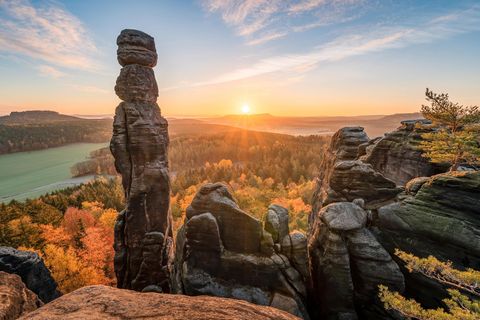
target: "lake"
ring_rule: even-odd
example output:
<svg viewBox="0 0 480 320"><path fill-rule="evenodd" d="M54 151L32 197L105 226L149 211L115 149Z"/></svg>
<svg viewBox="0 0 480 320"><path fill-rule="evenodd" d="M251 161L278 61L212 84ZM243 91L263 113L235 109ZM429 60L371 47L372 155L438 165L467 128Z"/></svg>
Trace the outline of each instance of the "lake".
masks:
<svg viewBox="0 0 480 320"><path fill-rule="evenodd" d="M76 163L85 160L91 151L107 146L109 143L78 143L55 148L51 148L42 150L0 155L0 202L8 202L13 199L20 200L24 200L27 198L34 198L46 193L72 186L91 180L94 176L88 176L75 178L71 178L70 167Z"/></svg>

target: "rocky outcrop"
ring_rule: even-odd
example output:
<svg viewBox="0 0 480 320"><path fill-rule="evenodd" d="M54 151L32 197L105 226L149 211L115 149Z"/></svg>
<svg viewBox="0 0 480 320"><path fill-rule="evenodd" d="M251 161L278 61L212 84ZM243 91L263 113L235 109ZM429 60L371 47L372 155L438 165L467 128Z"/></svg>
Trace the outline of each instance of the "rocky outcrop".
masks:
<svg viewBox="0 0 480 320"><path fill-rule="evenodd" d="M468 171L427 176L443 168L433 166L424 159L417 147L423 132L434 130L424 121L403 122L399 129L380 138L368 141L361 128L344 128L335 134L321 167L313 202L308 243L314 302L321 306L321 315L335 317L378 319L388 318L375 298L375 285L386 284L397 290L403 289L401 271L405 280L405 294L416 299L428 307L438 307L446 293L442 286L420 275L408 272L400 260L398 265L391 259L396 248L424 257L433 255L444 261L452 261L454 266L461 269L467 267L480 268L479 252L480 246L480 172ZM404 189L394 185L406 185Z"/></svg>
<svg viewBox="0 0 480 320"><path fill-rule="evenodd" d="M410 180L417 177L426 176L430 176L436 173L444 172L446 168L432 163L427 159L423 157L419 146L422 139L421 135L425 133L432 132L431 122L424 119L403 121L401 126L393 132L387 133L382 137L371 141L360 147L365 150L361 159L365 162L371 164L374 169L379 172L385 177L393 181L398 185L404 186Z"/></svg>
<svg viewBox="0 0 480 320"><path fill-rule="evenodd" d="M43 305L42 301L39 300L35 293L29 290L21 280L20 276L0 271L0 319L5 320L13 320L34 310Z"/></svg>
<svg viewBox="0 0 480 320"><path fill-rule="evenodd" d="M375 207L393 198L403 190L397 187L394 182L386 178L380 173L375 171L372 166L358 159L360 146L368 142L368 138L362 127L347 127L338 130L332 138L331 143L323 160L320 166L320 173L317 179L317 185L313 199L313 215L317 214L322 207L331 203L345 201L352 201L358 198L362 198L368 207Z"/></svg>
<svg viewBox="0 0 480 320"><path fill-rule="evenodd" d="M262 223L239 208L225 185L218 183L204 185L198 192L188 208L185 223L178 232L176 244L175 269L176 292L191 295L209 295L241 299L261 305L269 305L302 317L309 318L305 307L306 291L305 285L307 253L305 236L297 233L288 234L288 210L276 205L270 207L265 224L274 235L262 228Z"/></svg>
<svg viewBox="0 0 480 320"><path fill-rule="evenodd" d="M29 251L22 251L9 247L0 247L0 270L9 273L16 274L21 277L27 288L35 293L45 303L49 302L60 296L60 293L57 289L57 285L43 261L38 255L37 253Z"/></svg>
<svg viewBox="0 0 480 320"><path fill-rule="evenodd" d="M396 291L402 292L404 288L404 279L399 267L387 252L378 242L372 233L366 228L367 220L367 212L356 204L349 202L338 202L324 206L313 219L308 245L312 276L312 299L314 304L320 308L315 310L317 318L334 319L357 319L357 315L366 319L374 319L382 311L376 298L378 290L378 285L383 284Z"/></svg>
<svg viewBox="0 0 480 320"><path fill-rule="evenodd" d="M38 320L42 319L58 320L81 319L98 320L121 319L125 320L136 319L188 319L193 320L214 319L275 320L299 319L290 314L274 308L255 305L244 301L222 298L202 296L196 297L155 293L141 293L104 286L90 286L81 288L58 299L30 313L21 319Z"/></svg>
<svg viewBox="0 0 480 320"><path fill-rule="evenodd" d="M432 255L443 261L452 261L455 267L462 269L468 267L480 270L480 172L470 171L459 172L439 174L426 179L416 179L406 185L412 190L414 185L418 190L409 192L401 201L379 208L375 222L377 237L389 251L393 252L395 248L423 257ZM407 273L407 293L425 303L434 307L436 301L435 297L441 297L445 293L441 287L432 285L429 280Z"/></svg>
<svg viewBox="0 0 480 320"><path fill-rule="evenodd" d="M122 101L116 110L113 127L113 134L110 147L115 160L115 167L121 175L126 198L126 209L119 214L115 228L115 270L119 287L141 291L170 292L168 262L172 247L171 217L169 210L169 198L170 188L167 151L169 140L166 119L162 117L157 102L158 90L152 67L156 65L157 57L154 40L151 36L136 30L123 30L117 39L118 49L117 53L119 62L123 67L117 80L115 91Z"/></svg>

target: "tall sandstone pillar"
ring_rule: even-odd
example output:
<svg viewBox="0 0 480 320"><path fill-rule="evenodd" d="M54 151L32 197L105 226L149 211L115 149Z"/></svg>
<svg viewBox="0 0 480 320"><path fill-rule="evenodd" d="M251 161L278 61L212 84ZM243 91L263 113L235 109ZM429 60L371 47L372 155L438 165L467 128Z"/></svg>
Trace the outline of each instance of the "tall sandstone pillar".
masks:
<svg viewBox="0 0 480 320"><path fill-rule="evenodd" d="M169 200L170 186L168 170L168 124L166 119L162 117L157 103L158 89L153 69L157 62L154 38L140 31L127 29L122 31L117 39L117 58L122 68L116 82L115 92L122 101L116 109L113 127L113 134L110 147L115 160L116 169L121 174L126 201L126 208L120 213L115 226L115 271L117 278L118 287L140 291L155 291L170 292L168 261L172 246L171 216L169 210Z"/></svg>

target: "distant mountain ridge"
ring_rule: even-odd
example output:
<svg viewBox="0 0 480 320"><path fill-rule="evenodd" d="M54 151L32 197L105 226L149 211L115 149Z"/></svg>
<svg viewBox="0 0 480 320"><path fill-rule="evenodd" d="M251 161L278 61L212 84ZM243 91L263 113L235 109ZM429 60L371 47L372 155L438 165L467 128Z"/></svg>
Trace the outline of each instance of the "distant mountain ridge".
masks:
<svg viewBox="0 0 480 320"><path fill-rule="evenodd" d="M332 134L342 127L349 126L360 126L364 127L367 133L372 137L379 136L398 127L403 120L410 120L422 118L421 113L400 113L402 114L382 115L348 116L314 117L298 117L276 116L269 114L235 115L229 115L221 117L209 118L203 119L205 122L220 125L232 126L251 130L264 131L295 135Z"/></svg>
<svg viewBox="0 0 480 320"><path fill-rule="evenodd" d="M40 122L45 123L59 122L66 121L78 121L85 120L80 118L72 116L61 114L55 111L43 110L32 110L34 111L29 111L11 112L10 115L2 116L0 118L0 124L8 125L21 124L32 124Z"/></svg>

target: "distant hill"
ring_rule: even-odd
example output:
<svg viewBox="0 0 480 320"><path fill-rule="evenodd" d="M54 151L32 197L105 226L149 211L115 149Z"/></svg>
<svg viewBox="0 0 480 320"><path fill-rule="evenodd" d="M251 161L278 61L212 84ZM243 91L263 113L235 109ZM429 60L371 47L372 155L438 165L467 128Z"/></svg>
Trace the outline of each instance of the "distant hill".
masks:
<svg viewBox="0 0 480 320"><path fill-rule="evenodd" d="M88 142L105 142L110 139L112 130L112 120L89 120L61 114L53 111L26 111L22 112L13 112L9 115L0 117L0 154L37 150L60 146L73 143Z"/></svg>
<svg viewBox="0 0 480 320"><path fill-rule="evenodd" d="M9 125L33 124L38 123L49 123L69 121L73 121L82 120L82 119L72 116L64 115L54 111L24 111L20 112L11 112L10 115L0 117L0 124Z"/></svg>
<svg viewBox="0 0 480 320"><path fill-rule="evenodd" d="M288 117L274 116L270 114L242 115L228 115L219 117L200 119L169 118L169 132L171 136L216 134L230 132L237 133L240 129L294 135L330 135L342 127L349 126L363 126L370 137L379 136L398 127L401 121L421 118L421 113L402 113L404 114L383 115L328 117ZM9 115L0 117L0 154L43 149L72 143L85 142L109 142L112 132L112 118L83 118L61 114L53 111L25 111L23 112L13 112Z"/></svg>

